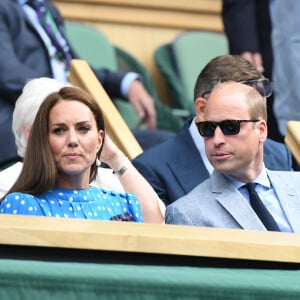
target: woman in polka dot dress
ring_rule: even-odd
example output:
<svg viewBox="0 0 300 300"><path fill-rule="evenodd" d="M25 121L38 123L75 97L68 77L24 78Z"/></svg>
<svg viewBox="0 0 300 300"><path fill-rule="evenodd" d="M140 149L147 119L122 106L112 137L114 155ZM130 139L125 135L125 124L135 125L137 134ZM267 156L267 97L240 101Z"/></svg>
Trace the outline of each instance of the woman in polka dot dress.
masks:
<svg viewBox="0 0 300 300"><path fill-rule="evenodd" d="M76 87L65 87L47 97L40 107L35 120L30 131L22 172L16 182L8 192L1 200L0 213L70 218L76 218L144 222L141 208L137 197L131 193L119 193L90 186L90 182L94 180L97 174L97 169L104 139L104 122L102 113L97 103L88 93ZM128 166L120 166L116 171L121 176L127 170Z"/></svg>

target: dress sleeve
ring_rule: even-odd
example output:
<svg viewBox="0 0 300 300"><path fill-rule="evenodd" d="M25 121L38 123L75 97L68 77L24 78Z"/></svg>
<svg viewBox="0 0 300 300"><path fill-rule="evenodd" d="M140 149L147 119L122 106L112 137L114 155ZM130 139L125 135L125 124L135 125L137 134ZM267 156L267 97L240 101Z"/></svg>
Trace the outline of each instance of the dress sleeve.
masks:
<svg viewBox="0 0 300 300"><path fill-rule="evenodd" d="M131 193L125 193L122 195L125 195L128 205L129 210L133 217L135 222L144 222L140 205L136 195L135 195Z"/></svg>
<svg viewBox="0 0 300 300"><path fill-rule="evenodd" d="M6 196L3 200L0 205L0 213L5 214L11 214L28 215L43 216L45 215L42 210L38 202L35 197L29 194L21 193L11 193Z"/></svg>

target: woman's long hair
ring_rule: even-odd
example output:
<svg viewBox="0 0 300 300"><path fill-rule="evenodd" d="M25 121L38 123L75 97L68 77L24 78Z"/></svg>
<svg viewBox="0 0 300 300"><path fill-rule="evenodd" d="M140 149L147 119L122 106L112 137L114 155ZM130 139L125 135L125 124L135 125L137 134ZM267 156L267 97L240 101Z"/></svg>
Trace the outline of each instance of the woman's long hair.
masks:
<svg viewBox="0 0 300 300"><path fill-rule="evenodd" d="M89 107L95 118L98 131L102 130L105 132L104 120L101 109L95 100L88 93L77 87L63 87L62 89L49 95L41 105L38 111L34 122L31 128L26 150L23 167L19 177L15 183L7 193L20 192L36 195L45 193L55 186L57 182L58 173L57 168L49 143L49 117L51 109L60 101L78 101ZM95 161L91 167L90 178L90 182L94 180L97 174L97 168ZM97 154L98 159L100 157L104 141L104 135L101 148L100 149Z"/></svg>

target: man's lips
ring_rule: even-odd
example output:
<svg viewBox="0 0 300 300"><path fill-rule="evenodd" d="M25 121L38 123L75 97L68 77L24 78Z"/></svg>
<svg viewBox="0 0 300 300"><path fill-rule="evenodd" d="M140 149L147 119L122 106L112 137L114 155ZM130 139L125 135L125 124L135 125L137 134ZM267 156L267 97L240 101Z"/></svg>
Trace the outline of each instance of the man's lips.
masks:
<svg viewBox="0 0 300 300"><path fill-rule="evenodd" d="M218 152L214 153L210 156L216 160L220 160L228 158L230 155L230 153L224 152Z"/></svg>

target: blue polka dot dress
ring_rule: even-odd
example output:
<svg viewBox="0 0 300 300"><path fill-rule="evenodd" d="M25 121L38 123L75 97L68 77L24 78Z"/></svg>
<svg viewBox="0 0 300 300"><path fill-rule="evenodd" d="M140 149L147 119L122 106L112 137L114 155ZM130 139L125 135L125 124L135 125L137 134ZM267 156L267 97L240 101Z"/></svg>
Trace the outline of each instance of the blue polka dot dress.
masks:
<svg viewBox="0 0 300 300"><path fill-rule="evenodd" d="M53 189L47 193L35 196L29 194L16 192L7 195L0 204L0 213L9 214L13 214L70 218L90 219L101 220L131 220L137 222L143 222L142 212L138 200L134 194L128 193L118 193L94 187L90 187L89 189L79 190Z"/></svg>

